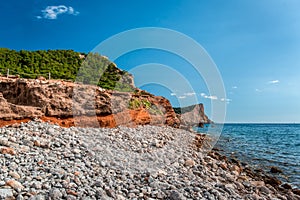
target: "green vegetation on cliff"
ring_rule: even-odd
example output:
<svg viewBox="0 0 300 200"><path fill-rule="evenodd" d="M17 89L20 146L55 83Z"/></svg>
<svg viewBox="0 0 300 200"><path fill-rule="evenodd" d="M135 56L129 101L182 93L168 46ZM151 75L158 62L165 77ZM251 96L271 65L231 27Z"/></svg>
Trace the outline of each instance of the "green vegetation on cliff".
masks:
<svg viewBox="0 0 300 200"><path fill-rule="evenodd" d="M157 106L153 104L148 100L146 99L132 98L129 103L129 104L128 108L134 110L141 108L145 108L146 109L152 114L159 115L163 115L163 113Z"/></svg>
<svg viewBox="0 0 300 200"><path fill-rule="evenodd" d="M4 48L0 48L0 73L4 75L9 69L9 74L14 75L18 75L23 78L29 78L33 79L42 76L48 78L49 72L51 75L51 79L59 79L76 81L88 84L94 84L106 89L110 89L122 91L133 91L131 76L125 71L118 69L116 65L105 57L97 53L91 53L87 54L76 52L72 50L45 50L29 51L23 50L17 51Z"/></svg>

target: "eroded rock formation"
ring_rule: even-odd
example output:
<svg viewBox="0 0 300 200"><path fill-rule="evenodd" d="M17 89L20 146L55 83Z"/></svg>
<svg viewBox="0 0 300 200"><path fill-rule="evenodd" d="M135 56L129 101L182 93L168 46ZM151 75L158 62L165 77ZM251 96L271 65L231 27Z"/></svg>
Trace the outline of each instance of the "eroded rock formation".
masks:
<svg viewBox="0 0 300 200"><path fill-rule="evenodd" d="M204 125L205 124L211 123L211 120L205 115L204 108L203 104L197 104L191 106L179 108L174 108L175 113L176 111L177 116L180 120L181 123L180 124L182 128L186 128L195 127L195 126L200 127Z"/></svg>
<svg viewBox="0 0 300 200"><path fill-rule="evenodd" d="M57 80L43 80L23 79L19 78L15 79L0 77L0 121L4 124L11 120L26 120L36 118L42 119L44 121L51 121L63 126L71 126L75 125L82 126L89 126L114 127L120 125L130 126L147 124L160 125L164 124L176 127L179 127L179 121L170 103L167 99L160 97L138 90L133 93L112 91L103 89L97 86L87 85Z"/></svg>

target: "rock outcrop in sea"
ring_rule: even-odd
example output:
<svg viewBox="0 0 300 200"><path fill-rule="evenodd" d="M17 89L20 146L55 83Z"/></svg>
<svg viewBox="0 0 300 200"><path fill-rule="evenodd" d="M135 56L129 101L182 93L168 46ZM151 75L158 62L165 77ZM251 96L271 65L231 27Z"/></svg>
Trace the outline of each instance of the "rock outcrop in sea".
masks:
<svg viewBox="0 0 300 200"><path fill-rule="evenodd" d="M204 124L208 124L212 122L207 116L204 111L204 105L202 104L195 104L197 105L193 105L186 107L178 108L180 107L174 108L174 110L181 123L180 124L182 128L187 128L196 126L199 127L203 126Z"/></svg>

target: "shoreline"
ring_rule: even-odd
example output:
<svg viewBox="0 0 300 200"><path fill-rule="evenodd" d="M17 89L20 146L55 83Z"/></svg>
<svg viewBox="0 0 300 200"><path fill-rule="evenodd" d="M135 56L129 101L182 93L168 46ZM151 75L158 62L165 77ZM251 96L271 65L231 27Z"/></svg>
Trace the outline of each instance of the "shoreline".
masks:
<svg viewBox="0 0 300 200"><path fill-rule="evenodd" d="M139 126L135 128L124 127L95 129L91 128L80 128L76 127L66 128L51 124L31 121L27 123L23 123L0 128L0 159L1 163L0 186L0 195L11 195L15 198L22 196L24 200L33 197L59 199L63 198L74 199L79 199L84 197L114 199L223 199L239 198L246 199L255 199L259 198L266 199L274 198L283 199L300 199L300 191L280 187L277 180L268 176L259 175L247 168L243 168L238 160L232 159L222 155L216 151L212 151L206 155L204 151L198 148L203 144L203 138L194 139L197 134L186 131L165 126Z"/></svg>
<svg viewBox="0 0 300 200"><path fill-rule="evenodd" d="M275 181L285 185L285 187L298 190L300 191L300 188L295 185L289 181L286 179L288 179L285 174L285 170L283 170L280 168L276 166L269 165L267 166L263 165L257 166L257 164L253 164L249 159L248 161L246 160L240 159L240 157L235 155L231 155L231 156L225 154L227 154L224 149L220 147L221 148L216 147L218 148L213 148L213 151L215 151L221 155L224 156L226 156L228 160L232 159L237 160L239 161L241 166L244 167L251 169L252 173L258 173L257 177L260 178L267 176L271 177L277 180ZM277 187L280 187L280 185L277 185Z"/></svg>
<svg viewBox="0 0 300 200"><path fill-rule="evenodd" d="M263 124L259 125L255 124L225 124L222 133L214 147L221 150L218 152L231 158L239 159L243 166L250 166L255 171L259 172L263 170L265 174L276 177L284 183L286 183L292 186L292 188L296 188L300 189L299 174L299 162L297 162L297 145L297 134L299 134L299 127L292 124L287 125L283 124L269 125ZM212 128L210 132L207 127L198 129L197 130L204 133L215 132ZM291 142L284 134L285 131L291 131ZM287 144L290 146L283 146Z"/></svg>
<svg viewBox="0 0 300 200"><path fill-rule="evenodd" d="M260 181L263 181L273 186L275 189L280 191L289 190L293 191L296 194L300 195L300 189L296 187L292 187L294 186L288 182L285 182L281 181L278 177L274 176L279 174L276 173L282 173L281 169L274 167L274 171L276 171L277 170L281 172L275 172L273 173L269 171L267 171L261 168L253 166L254 165L247 163L249 162L243 162L236 157L230 157L225 155L221 153L223 149L219 149L213 148L212 151L212 155L217 159L224 159L230 162L237 163L239 167L243 168L243 170L248 174L246 175L251 176L256 179Z"/></svg>

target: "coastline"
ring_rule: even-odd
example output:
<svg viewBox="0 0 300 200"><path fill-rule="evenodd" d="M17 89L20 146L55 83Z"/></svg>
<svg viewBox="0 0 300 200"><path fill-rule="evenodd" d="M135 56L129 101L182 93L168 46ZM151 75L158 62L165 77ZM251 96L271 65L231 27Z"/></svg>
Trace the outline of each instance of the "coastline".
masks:
<svg viewBox="0 0 300 200"><path fill-rule="evenodd" d="M165 126L139 126L135 128L124 127L95 129L91 128L79 128L75 127L65 128L56 125L40 122L29 122L0 128L1 147L1 168L0 195L11 195L16 198L30 199L28 198L77 199L85 197L107 199L239 199L300 199L300 191L279 186L278 180L268 176L254 172L249 168L243 168L238 160L225 157L214 150L208 153L202 149L197 148L203 144L203 138L194 139L197 134L180 129L176 129Z"/></svg>

